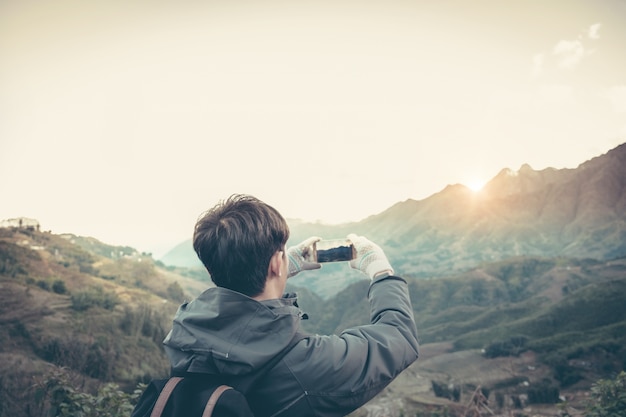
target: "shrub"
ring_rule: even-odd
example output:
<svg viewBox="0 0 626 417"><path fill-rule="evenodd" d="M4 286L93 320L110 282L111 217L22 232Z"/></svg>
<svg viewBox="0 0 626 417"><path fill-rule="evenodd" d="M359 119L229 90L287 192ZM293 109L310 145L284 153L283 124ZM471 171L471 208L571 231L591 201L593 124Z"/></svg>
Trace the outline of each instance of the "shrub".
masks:
<svg viewBox="0 0 626 417"><path fill-rule="evenodd" d="M178 282L172 282L167 288L167 294L170 299L178 302L182 302L185 301L185 296L184 292L182 288L179 284Z"/></svg>
<svg viewBox="0 0 626 417"><path fill-rule="evenodd" d="M460 386L449 386L445 384L437 382L433 380L431 383L434 392L437 397L447 398L456 402L460 401L461 391Z"/></svg>
<svg viewBox="0 0 626 417"><path fill-rule="evenodd" d="M36 354L44 360L52 363L57 366L64 367L100 380L105 380L110 379L113 375L115 364L116 354L114 347L104 341L99 340L92 343L73 338L69 339L56 338L45 341L41 346L36 346Z"/></svg>
<svg viewBox="0 0 626 417"><path fill-rule="evenodd" d="M47 290L45 291L50 291L50 285L48 281L44 280L38 280L36 283L36 285L42 289Z"/></svg>
<svg viewBox="0 0 626 417"><path fill-rule="evenodd" d="M562 362L555 365L555 373L554 377L559 381L562 387L568 387L583 379L582 372L578 369L570 365L566 362Z"/></svg>
<svg viewBox="0 0 626 417"><path fill-rule="evenodd" d="M148 338L156 344L160 345L166 335L166 331L162 325L165 320L169 322L170 318L168 313L161 311L153 310L148 304L140 304L133 308L125 305L123 314L118 321L118 325L124 334L134 337L137 341L140 336Z"/></svg>
<svg viewBox="0 0 626 417"><path fill-rule="evenodd" d="M587 404L586 411L588 417L599 417L622 416L626 415L626 372L622 371L614 380L608 379L600 380L592 385L591 392L591 401Z"/></svg>
<svg viewBox="0 0 626 417"><path fill-rule="evenodd" d="M48 416L61 417L128 417L132 412L135 404L142 391L140 385L133 393L128 394L120 390L119 386L113 383L108 383L101 386L95 394L80 391L77 387L70 383L68 377L60 373L45 380L40 390L40 395L45 397L49 405Z"/></svg>
<svg viewBox="0 0 626 417"><path fill-rule="evenodd" d="M106 292L100 287L95 287L87 290L75 293L71 296L72 308L77 311L84 311L93 307L100 307L111 310L120 302L116 294L110 292Z"/></svg>
<svg viewBox="0 0 626 417"><path fill-rule="evenodd" d="M9 329L9 335L11 338L22 337L25 339L30 339L31 336L29 331L26 327L23 322L19 321L18 321L12 325Z"/></svg>
<svg viewBox="0 0 626 417"><path fill-rule="evenodd" d="M55 280L52 285L52 289L54 293L61 294L65 294L67 293L67 289L64 281L60 280Z"/></svg>
<svg viewBox="0 0 626 417"><path fill-rule="evenodd" d="M495 397L498 408L503 408L504 404L505 398L504 394L500 392L496 392Z"/></svg>
<svg viewBox="0 0 626 417"><path fill-rule="evenodd" d="M484 355L488 358L494 358L504 356L517 356L524 351L528 338L524 336L515 336L506 341L497 341L492 343L485 347L485 351Z"/></svg>
<svg viewBox="0 0 626 417"><path fill-rule="evenodd" d="M554 386L549 380L545 380L528 389L528 402L531 404L553 404L558 402L560 393L558 387Z"/></svg>

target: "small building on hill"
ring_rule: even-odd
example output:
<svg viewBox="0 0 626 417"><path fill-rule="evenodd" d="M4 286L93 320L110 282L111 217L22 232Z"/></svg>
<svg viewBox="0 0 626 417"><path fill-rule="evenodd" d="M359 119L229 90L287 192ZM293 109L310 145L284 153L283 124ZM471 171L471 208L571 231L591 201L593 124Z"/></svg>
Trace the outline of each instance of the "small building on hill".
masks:
<svg viewBox="0 0 626 417"><path fill-rule="evenodd" d="M40 231L40 225L38 220L24 217L19 217L15 218L3 220L0 221L0 228L21 228Z"/></svg>

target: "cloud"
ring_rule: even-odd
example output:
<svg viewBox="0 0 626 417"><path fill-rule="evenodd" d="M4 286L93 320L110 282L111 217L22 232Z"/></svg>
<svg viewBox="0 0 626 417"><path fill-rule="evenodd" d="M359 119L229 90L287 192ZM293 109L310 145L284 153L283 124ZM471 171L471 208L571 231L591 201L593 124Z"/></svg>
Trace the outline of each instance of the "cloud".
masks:
<svg viewBox="0 0 626 417"><path fill-rule="evenodd" d="M553 53L558 59L558 67L566 69L572 69L577 66L584 56L585 54L585 48L580 40L568 41L570 40L562 40L557 43L553 49Z"/></svg>
<svg viewBox="0 0 626 417"><path fill-rule="evenodd" d="M587 35L589 39L591 39L595 40L600 38L599 31L601 27L601 23L596 23L592 25L591 25L587 31Z"/></svg>
<svg viewBox="0 0 626 417"><path fill-rule="evenodd" d="M565 39L558 41L552 49L551 54L556 60L558 68L567 70L571 70L578 66L586 55L590 55L594 51L588 48L588 41L596 41L601 37L599 33L602 23L595 23L590 26L574 40L569 40ZM536 77L542 74L546 68L546 54L542 52L533 56L531 74Z"/></svg>

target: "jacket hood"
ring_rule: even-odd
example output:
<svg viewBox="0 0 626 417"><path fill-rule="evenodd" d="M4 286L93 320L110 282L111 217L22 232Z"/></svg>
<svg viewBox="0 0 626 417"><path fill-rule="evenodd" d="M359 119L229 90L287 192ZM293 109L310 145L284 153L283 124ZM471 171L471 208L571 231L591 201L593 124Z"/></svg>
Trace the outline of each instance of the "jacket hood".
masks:
<svg viewBox="0 0 626 417"><path fill-rule="evenodd" d="M172 329L163 342L174 373L187 372L240 376L255 372L280 352L289 344L299 327L302 313L297 306L295 294L287 294L282 299L268 300L260 302L237 292L223 288L217 287L207 290L194 300L180 306L175 316Z"/></svg>

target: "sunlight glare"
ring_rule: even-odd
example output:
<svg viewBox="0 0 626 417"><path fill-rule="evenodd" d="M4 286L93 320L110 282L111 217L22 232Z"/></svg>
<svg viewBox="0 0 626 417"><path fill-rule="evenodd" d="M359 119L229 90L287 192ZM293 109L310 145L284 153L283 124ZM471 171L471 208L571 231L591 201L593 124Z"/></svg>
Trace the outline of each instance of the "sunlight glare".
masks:
<svg viewBox="0 0 626 417"><path fill-rule="evenodd" d="M479 192L484 186L485 185L485 181L475 179L473 180L466 182L466 186L470 189L475 192Z"/></svg>

